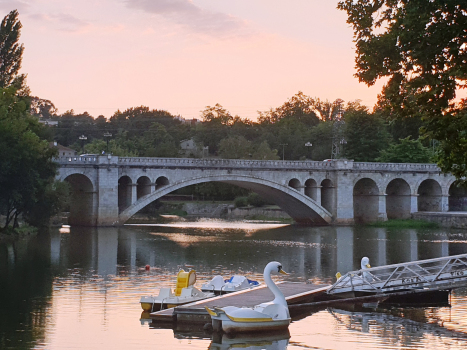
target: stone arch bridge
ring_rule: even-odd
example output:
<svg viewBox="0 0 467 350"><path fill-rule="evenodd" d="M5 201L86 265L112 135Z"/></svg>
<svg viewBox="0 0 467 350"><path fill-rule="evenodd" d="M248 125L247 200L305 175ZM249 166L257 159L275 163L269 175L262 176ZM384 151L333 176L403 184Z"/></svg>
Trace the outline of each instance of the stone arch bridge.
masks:
<svg viewBox="0 0 467 350"><path fill-rule="evenodd" d="M467 195L457 187L454 176L443 174L435 164L367 163L341 159L329 161L290 161L211 159L153 158L119 157L109 155L93 157L62 157L57 160L60 165L58 178L71 184L73 191L69 221L70 225L101 226L123 225L130 217L155 200L176 190L190 185L214 181L232 184L252 190L267 200L275 203L291 216L297 223L320 225L344 225L362 222L383 221L394 218L409 218L413 213L421 211L440 212L459 210Z"/></svg>

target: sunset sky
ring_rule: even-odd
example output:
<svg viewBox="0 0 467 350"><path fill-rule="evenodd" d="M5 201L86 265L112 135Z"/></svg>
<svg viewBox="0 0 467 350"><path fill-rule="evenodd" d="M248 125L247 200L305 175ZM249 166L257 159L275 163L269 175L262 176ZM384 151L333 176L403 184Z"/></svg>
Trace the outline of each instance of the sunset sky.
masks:
<svg viewBox="0 0 467 350"><path fill-rule="evenodd" d="M17 8L23 27L20 41L25 47L22 72L28 75L27 81L32 95L51 100L61 113L73 108L77 114L86 111L95 117L101 114L109 118L115 111L143 105L153 109L163 109L187 119L198 118L205 107L219 103L233 115L255 120L258 112L278 107L299 91L309 96L331 101L340 98L346 101L361 100L363 104L373 107L382 84L369 88L354 77L355 56L352 29L346 22L346 14L336 9L337 1L329 0L96 0L0 0L2 17Z"/></svg>

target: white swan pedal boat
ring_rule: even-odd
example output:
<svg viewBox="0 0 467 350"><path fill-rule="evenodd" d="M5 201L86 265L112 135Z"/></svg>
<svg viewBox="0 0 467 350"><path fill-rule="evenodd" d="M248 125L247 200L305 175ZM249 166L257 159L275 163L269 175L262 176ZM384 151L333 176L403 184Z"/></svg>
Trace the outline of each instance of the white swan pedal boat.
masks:
<svg viewBox="0 0 467 350"><path fill-rule="evenodd" d="M196 281L196 272L192 270L185 272L182 268L177 275L177 282L175 290L167 287L160 288L159 292L157 296L151 295L141 297L140 302L142 309L150 312L157 311L193 302L216 296L214 293L205 293L193 286Z"/></svg>
<svg viewBox="0 0 467 350"><path fill-rule="evenodd" d="M287 303L283 294L275 284L271 278L271 274L287 274L283 271L280 262L269 262L265 268L263 276L267 286L276 297L273 301L260 304L251 308L247 307L243 307L229 306L220 308L218 307L211 308L205 307L211 317L213 330L216 331L223 331L227 333L258 332L266 332L287 329L291 321Z"/></svg>
<svg viewBox="0 0 467 350"><path fill-rule="evenodd" d="M217 295L226 293L230 293L242 290L249 289L259 286L261 284L257 281L251 280L244 276L240 275L234 275L229 279L225 279L219 275L215 275L212 280L206 283L201 286L201 291L206 292L212 292Z"/></svg>

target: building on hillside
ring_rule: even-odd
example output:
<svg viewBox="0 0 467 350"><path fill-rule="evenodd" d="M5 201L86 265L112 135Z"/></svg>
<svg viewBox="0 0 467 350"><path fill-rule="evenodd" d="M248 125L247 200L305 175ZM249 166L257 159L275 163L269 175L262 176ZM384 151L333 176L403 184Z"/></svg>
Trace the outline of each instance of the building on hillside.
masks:
<svg viewBox="0 0 467 350"><path fill-rule="evenodd" d="M180 143L180 150L179 152L181 156L186 157L192 157L199 158L204 157L205 149L207 149L208 148L204 148L196 143L193 138L189 138L191 139L182 140Z"/></svg>
<svg viewBox="0 0 467 350"><path fill-rule="evenodd" d="M50 147L57 148L60 157L64 156L65 157L73 157L77 155L77 151L61 145L54 141L55 142L50 142L49 145Z"/></svg>
<svg viewBox="0 0 467 350"><path fill-rule="evenodd" d="M43 124L47 126L58 126L58 121L49 119L45 119L39 118L39 123Z"/></svg>

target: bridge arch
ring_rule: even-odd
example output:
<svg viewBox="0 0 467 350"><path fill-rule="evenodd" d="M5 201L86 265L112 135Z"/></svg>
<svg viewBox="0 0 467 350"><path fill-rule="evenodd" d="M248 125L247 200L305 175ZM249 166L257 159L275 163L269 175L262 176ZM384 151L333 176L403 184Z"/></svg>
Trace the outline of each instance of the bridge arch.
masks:
<svg viewBox="0 0 467 350"><path fill-rule="evenodd" d="M142 176L138 178L137 183L137 199L141 198L142 197L151 193L151 182L148 176Z"/></svg>
<svg viewBox="0 0 467 350"><path fill-rule="evenodd" d="M293 179L289 180L288 185L293 188L299 191L300 190L301 184L299 180L295 178L291 178Z"/></svg>
<svg viewBox="0 0 467 350"><path fill-rule="evenodd" d="M120 212L131 206L132 187L132 181L130 177L126 175L123 176L118 179L118 204L119 212Z"/></svg>
<svg viewBox="0 0 467 350"><path fill-rule="evenodd" d="M63 180L70 184L71 190L70 206L69 211L68 224L75 226L95 226L96 222L96 218L93 214L96 203L94 187L91 180L86 175L80 174L70 174Z"/></svg>
<svg viewBox="0 0 467 350"><path fill-rule="evenodd" d="M411 189L409 184L405 180L400 178L396 178L389 182L386 188L386 211L388 219L407 219L411 217Z"/></svg>
<svg viewBox="0 0 467 350"><path fill-rule="evenodd" d="M313 199L313 200L318 202L317 194L318 192L318 187L317 182L313 179L307 179L305 182L305 195Z"/></svg>
<svg viewBox="0 0 467 350"><path fill-rule="evenodd" d="M158 190L163 187L168 185L169 183L169 181L167 177L163 176L159 176L156 180L155 182L156 186L155 189Z"/></svg>
<svg viewBox="0 0 467 350"><path fill-rule="evenodd" d="M355 183L353 190L354 217L355 223L359 223L374 222L378 220L379 200L379 191L378 187L376 183L373 179L369 178L362 178Z"/></svg>
<svg viewBox="0 0 467 350"><path fill-rule="evenodd" d="M304 194L292 188L267 180L245 175L208 175L203 177L193 178L188 181L168 184L141 198L132 205L121 212L119 216L119 222L122 224L144 207L157 199L178 189L192 185L207 182L222 182L231 184L254 191L267 200L275 203L291 216L294 220L300 223L310 223L323 225L331 223L332 218L330 212L317 203L312 199Z"/></svg>
<svg viewBox="0 0 467 350"><path fill-rule="evenodd" d="M459 182L454 182L450 185L449 190L449 211L467 211L467 189L465 186L461 186Z"/></svg>
<svg viewBox="0 0 467 350"><path fill-rule="evenodd" d="M335 188L332 181L329 179L324 179L321 183L321 204L326 210L331 211L333 207L335 192Z"/></svg>
<svg viewBox="0 0 467 350"><path fill-rule="evenodd" d="M424 179L420 184L418 188L418 211L438 212L442 211L442 189L440 184L436 181L432 179Z"/></svg>

